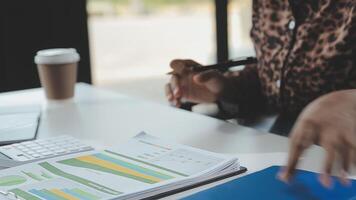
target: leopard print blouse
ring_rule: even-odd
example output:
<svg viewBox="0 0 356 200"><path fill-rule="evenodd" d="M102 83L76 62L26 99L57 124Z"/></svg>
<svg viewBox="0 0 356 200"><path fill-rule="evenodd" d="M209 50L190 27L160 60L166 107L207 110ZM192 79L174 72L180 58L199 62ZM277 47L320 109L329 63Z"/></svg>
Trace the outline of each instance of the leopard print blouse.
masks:
<svg viewBox="0 0 356 200"><path fill-rule="evenodd" d="M241 108L247 112L258 109L262 102L267 102L269 106L285 111L296 113L300 112L306 105L321 95L337 90L356 88L356 0L253 0L253 24L251 35L255 48L258 64L246 67L240 74L236 80L236 97L233 101L237 101Z"/></svg>

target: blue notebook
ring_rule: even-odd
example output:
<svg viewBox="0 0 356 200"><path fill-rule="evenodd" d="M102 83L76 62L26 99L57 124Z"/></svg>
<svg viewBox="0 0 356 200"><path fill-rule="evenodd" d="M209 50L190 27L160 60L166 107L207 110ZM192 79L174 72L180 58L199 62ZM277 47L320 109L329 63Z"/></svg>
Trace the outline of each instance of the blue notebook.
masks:
<svg viewBox="0 0 356 200"><path fill-rule="evenodd" d="M351 186L346 187L334 178L332 189L325 189L318 181L319 174L302 170L298 170L294 179L290 184L286 184L276 179L276 177L279 171L280 167L274 166L258 172L242 177L226 183L198 193L183 199L184 200L226 200L230 199L245 200L260 200L265 199L280 200L356 200L356 181L353 179Z"/></svg>

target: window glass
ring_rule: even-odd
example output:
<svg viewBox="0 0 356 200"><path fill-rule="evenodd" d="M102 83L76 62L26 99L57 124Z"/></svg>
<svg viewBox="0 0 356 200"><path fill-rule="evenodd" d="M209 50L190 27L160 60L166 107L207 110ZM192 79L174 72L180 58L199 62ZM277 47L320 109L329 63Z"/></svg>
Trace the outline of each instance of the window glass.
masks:
<svg viewBox="0 0 356 200"><path fill-rule="evenodd" d="M242 56L250 56L255 54L252 42L250 38L250 32L252 25L252 0L230 0L228 11L229 11L229 55L230 59Z"/></svg>
<svg viewBox="0 0 356 200"><path fill-rule="evenodd" d="M141 96L145 93L149 95L149 98L163 97L163 84L168 80L166 74L169 70L169 61L175 58L189 58L194 59L204 64L215 62L216 53L215 50L215 30L214 1L210 0L88 0L89 23L93 78L94 84L107 86L132 95Z"/></svg>

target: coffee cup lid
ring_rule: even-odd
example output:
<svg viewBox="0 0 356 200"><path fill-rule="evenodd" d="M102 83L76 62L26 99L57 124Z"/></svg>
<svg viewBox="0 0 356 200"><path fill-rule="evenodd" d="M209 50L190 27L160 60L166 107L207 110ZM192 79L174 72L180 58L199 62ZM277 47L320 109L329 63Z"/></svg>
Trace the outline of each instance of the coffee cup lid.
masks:
<svg viewBox="0 0 356 200"><path fill-rule="evenodd" d="M79 61L80 57L75 48L58 48L56 49L47 49L38 51L35 57L35 63L38 64L60 64L75 63Z"/></svg>

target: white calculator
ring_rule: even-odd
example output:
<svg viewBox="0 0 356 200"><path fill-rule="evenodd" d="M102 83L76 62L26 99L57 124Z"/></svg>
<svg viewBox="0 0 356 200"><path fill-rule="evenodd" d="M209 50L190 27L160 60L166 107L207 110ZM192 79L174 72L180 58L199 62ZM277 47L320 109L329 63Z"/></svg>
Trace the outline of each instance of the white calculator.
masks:
<svg viewBox="0 0 356 200"><path fill-rule="evenodd" d="M16 166L31 162L47 159L52 157L56 157L64 155L76 153L93 150L94 148L91 147L82 143L78 140L72 137L68 136L62 136L46 139L40 139L18 143L13 144L0 147L0 167L4 168Z"/></svg>

